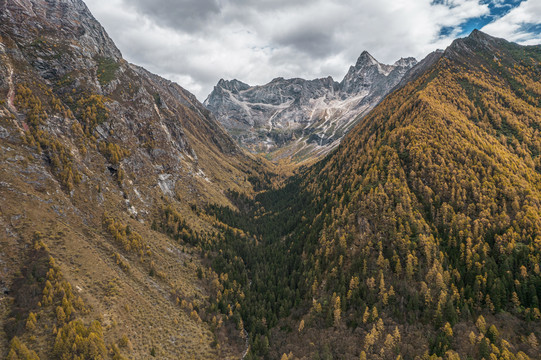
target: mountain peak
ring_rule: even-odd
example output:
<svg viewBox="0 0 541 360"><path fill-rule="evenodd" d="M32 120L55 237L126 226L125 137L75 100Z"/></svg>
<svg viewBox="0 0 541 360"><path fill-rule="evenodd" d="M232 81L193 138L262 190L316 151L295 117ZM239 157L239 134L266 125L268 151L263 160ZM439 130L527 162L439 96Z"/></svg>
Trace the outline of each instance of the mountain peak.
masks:
<svg viewBox="0 0 541 360"><path fill-rule="evenodd" d="M479 30L475 29L474 29L466 39L473 41L479 42L485 44L493 43L501 41L505 41L505 40L498 38L494 37Z"/></svg>
<svg viewBox="0 0 541 360"><path fill-rule="evenodd" d="M250 86L247 84L240 81L236 79L228 80L226 80L222 78L222 80L221 78L216 86L230 91L236 92L244 90L249 88Z"/></svg>
<svg viewBox="0 0 541 360"><path fill-rule="evenodd" d="M394 63L393 66L403 67L407 67L410 68L417 64L417 60L413 57L409 57L405 58L401 58Z"/></svg>
<svg viewBox="0 0 541 360"><path fill-rule="evenodd" d="M123 57L116 46L82 0L64 0L56 1L34 0L19 0L17 1L1 1L0 22L4 24L10 35L22 40L41 36L45 36L50 39L54 38L73 41L72 49L78 49L82 54L86 54L92 57L98 56L111 58L117 61ZM23 23L27 23L33 26L19 26Z"/></svg>
<svg viewBox="0 0 541 360"><path fill-rule="evenodd" d="M493 37L477 29L474 29L468 36L468 38L478 39L479 38L493 38Z"/></svg>
<svg viewBox="0 0 541 360"><path fill-rule="evenodd" d="M355 67L359 68L364 66L375 65L379 63L372 55L365 50L361 54L357 60Z"/></svg>
<svg viewBox="0 0 541 360"><path fill-rule="evenodd" d="M506 44L510 44L505 39L497 38L475 29L467 37L454 40L450 46L445 51L446 56L457 58L462 58L463 61L469 61L468 58L474 53L481 51L487 51L492 52L496 51Z"/></svg>

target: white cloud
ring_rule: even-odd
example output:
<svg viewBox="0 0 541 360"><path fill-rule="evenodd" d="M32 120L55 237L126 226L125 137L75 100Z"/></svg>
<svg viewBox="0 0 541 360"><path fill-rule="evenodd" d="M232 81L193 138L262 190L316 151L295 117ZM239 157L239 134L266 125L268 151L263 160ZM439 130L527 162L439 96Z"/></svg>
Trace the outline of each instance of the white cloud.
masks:
<svg viewBox="0 0 541 360"><path fill-rule="evenodd" d="M500 37L526 45L538 44L541 43L541 37L539 32L529 31L529 27L532 26L541 24L541 1L537 0L526 0L517 7L513 8L507 14L502 17L483 27L482 31L484 31L494 36Z"/></svg>
<svg viewBox="0 0 541 360"><path fill-rule="evenodd" d="M414 56L419 59L435 49L447 47L458 34L460 25L470 19L489 14L489 7L481 0L260 0L86 0L88 6L107 31L128 60L177 82L203 100L220 78L230 79L235 78L253 85L266 83L276 77L301 77L309 79L331 75L339 82L363 50L367 50L381 62L391 63L401 57ZM457 29L444 36L439 35L443 27Z"/></svg>

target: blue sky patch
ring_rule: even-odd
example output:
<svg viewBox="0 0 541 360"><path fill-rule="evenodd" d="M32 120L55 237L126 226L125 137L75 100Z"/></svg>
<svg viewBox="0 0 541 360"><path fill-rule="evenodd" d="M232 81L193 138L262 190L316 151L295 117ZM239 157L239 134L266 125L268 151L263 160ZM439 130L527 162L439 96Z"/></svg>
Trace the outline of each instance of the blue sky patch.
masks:
<svg viewBox="0 0 541 360"><path fill-rule="evenodd" d="M502 17L521 4L524 0L487 0L482 2L483 4L487 4L491 14L480 17L470 19L460 25L458 35L460 37L469 35L474 29L481 29L481 28L497 19ZM444 37L451 34L457 28L449 27L443 27L440 31L439 36ZM445 4L446 0L434 0L432 4Z"/></svg>
<svg viewBox="0 0 541 360"><path fill-rule="evenodd" d="M521 26L520 31L524 32L533 33L541 33L541 24L525 24Z"/></svg>
<svg viewBox="0 0 541 360"><path fill-rule="evenodd" d="M475 18L470 19L465 23L461 25L461 30L459 34L459 37L466 36L470 34L474 29L480 29L487 24L493 21L495 17L489 16L485 16L481 17Z"/></svg>
<svg viewBox="0 0 541 360"><path fill-rule="evenodd" d="M503 16L509 12L512 9L519 6L524 0L499 0L501 1L495 0L482 1L483 4L487 4L490 10L491 16L498 18Z"/></svg>

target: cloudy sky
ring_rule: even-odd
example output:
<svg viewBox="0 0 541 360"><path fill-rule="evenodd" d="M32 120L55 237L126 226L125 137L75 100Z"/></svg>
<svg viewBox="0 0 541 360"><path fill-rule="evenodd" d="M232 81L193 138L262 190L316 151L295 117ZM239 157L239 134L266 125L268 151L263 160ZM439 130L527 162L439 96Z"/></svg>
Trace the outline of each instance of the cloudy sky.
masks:
<svg viewBox="0 0 541 360"><path fill-rule="evenodd" d="M465 36L476 27L490 34L524 44L541 44L541 0L117 0L85 0L89 8L106 29L127 60L174 81L192 92L203 102L220 78L229 79L235 78L252 85L264 84L276 77L300 77L310 79L331 75L339 82L364 49L381 62L392 63L401 57L413 56L420 59L433 50L447 47L454 38Z"/></svg>

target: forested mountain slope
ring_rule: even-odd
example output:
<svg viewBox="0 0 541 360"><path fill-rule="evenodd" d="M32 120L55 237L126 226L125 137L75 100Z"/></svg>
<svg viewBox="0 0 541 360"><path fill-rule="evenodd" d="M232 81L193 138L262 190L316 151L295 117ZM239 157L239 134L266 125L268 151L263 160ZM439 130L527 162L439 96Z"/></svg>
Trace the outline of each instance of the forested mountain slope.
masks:
<svg viewBox="0 0 541 360"><path fill-rule="evenodd" d="M275 358L289 353L289 358L402 359L424 358L467 359L539 359L541 275L541 46L524 47L474 31L469 37L455 41L432 67L402 88L391 94L354 128L335 152L294 179L284 189L259 195L253 202L238 196L239 214L220 207L210 210L218 219L255 235L260 252L240 251L252 281L247 286L242 315L253 337L253 354ZM231 275L239 273L239 267L228 266Z"/></svg>
<svg viewBox="0 0 541 360"><path fill-rule="evenodd" d="M86 359L119 358L238 358L246 346L242 336L225 317L209 309L208 297L213 288L203 277L215 278L188 243L172 239L156 231L159 221L171 214L176 214L173 223L186 240L195 238L195 231L205 231L211 226L195 214L194 209L207 202L229 204L224 192L227 188L250 193L253 185L246 179L258 176L260 164L243 153L196 98L179 86L126 62L107 34L80 0L0 0L0 289L0 356L15 359L82 358Z"/></svg>
<svg viewBox="0 0 541 360"><path fill-rule="evenodd" d="M505 311L528 324L520 330L539 330L539 317L541 234L541 87L541 47L519 47L476 31L467 38L455 41L435 67L382 103L346 140L337 152L311 174L309 190L316 197L326 198L323 213L328 212L313 261L315 284L335 283L329 288L319 286L312 295L322 300L334 293L348 304L343 309L347 315L362 311L363 304L397 320L432 323L438 335L430 347L430 351L442 356L448 349L485 358L487 340L504 350L500 339L479 339L480 334L487 335L482 328L473 333L479 338L467 347L461 332L455 338L445 329L446 323L455 326L484 314L498 314ZM508 339L516 351L530 348L530 356L540 352L520 338L530 334L517 331ZM373 350L365 339L365 351Z"/></svg>

